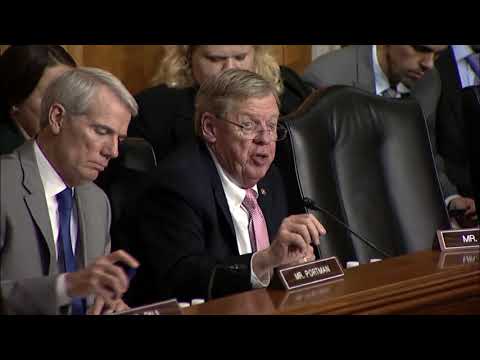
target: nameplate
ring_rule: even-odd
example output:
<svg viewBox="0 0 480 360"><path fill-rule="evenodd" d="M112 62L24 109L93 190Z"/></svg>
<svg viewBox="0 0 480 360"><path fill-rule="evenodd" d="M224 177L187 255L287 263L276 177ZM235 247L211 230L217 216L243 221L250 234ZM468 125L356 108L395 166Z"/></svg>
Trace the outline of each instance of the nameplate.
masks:
<svg viewBox="0 0 480 360"><path fill-rule="evenodd" d="M130 309L128 310L111 314L112 315L180 315L181 311L176 299L172 299L152 304Z"/></svg>
<svg viewBox="0 0 480 360"><path fill-rule="evenodd" d="M342 267L335 256L326 259L318 260L306 263L286 266L277 268L275 271L277 279L277 288L279 284L285 289L288 290L297 289L306 286L324 282L344 276L344 273Z"/></svg>
<svg viewBox="0 0 480 360"><path fill-rule="evenodd" d="M442 269L452 267L462 266L469 265L480 264L480 251L464 251L460 252L442 252L440 256L438 266Z"/></svg>
<svg viewBox="0 0 480 360"><path fill-rule="evenodd" d="M480 228L470 228L472 229L449 230L437 231L437 235L440 245L441 251L448 251L469 250L480 249Z"/></svg>

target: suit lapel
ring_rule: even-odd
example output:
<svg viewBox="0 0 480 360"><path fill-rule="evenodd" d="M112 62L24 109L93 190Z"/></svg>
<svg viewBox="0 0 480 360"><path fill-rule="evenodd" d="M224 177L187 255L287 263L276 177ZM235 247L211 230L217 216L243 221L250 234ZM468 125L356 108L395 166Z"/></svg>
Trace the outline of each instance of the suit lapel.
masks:
<svg viewBox="0 0 480 360"><path fill-rule="evenodd" d="M373 66L372 51L372 45L358 45L356 51L356 59L355 63L356 67L356 79L352 85L353 86L371 92L376 92L375 83Z"/></svg>
<svg viewBox="0 0 480 360"><path fill-rule="evenodd" d="M50 274L57 268L49 265L56 264L56 253L54 240L43 186L41 180L40 175L35 157L32 140L23 146L18 150L20 162L24 174L23 185L29 194L25 196L25 202L34 221L40 230L42 236L42 240L47 246L50 254L47 266Z"/></svg>
<svg viewBox="0 0 480 360"><path fill-rule="evenodd" d="M231 239L233 247L238 253L238 247L236 241L236 234L234 228L233 222L221 181L213 160L208 152L207 148L204 144L200 144L200 154L207 170L207 172L210 176L212 187L216 203L226 223L231 236L228 236L228 239Z"/></svg>

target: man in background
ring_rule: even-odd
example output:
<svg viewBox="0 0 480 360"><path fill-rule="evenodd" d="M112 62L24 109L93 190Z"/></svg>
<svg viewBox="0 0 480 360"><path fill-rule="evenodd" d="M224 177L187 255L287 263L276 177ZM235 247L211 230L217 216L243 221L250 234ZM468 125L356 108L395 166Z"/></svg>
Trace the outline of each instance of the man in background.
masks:
<svg viewBox="0 0 480 360"><path fill-rule="evenodd" d="M352 45L319 57L305 70L304 80L318 88L333 85L345 85L357 87L381 96L400 98L411 96L417 100L424 112L439 179L446 204L449 209L464 209L467 216L475 216L475 204L473 198L461 196L456 186L446 174L444 160L437 152L436 127L437 108L441 91L441 83L437 70L433 67L435 57L446 49L446 45Z"/></svg>
<svg viewBox="0 0 480 360"><path fill-rule="evenodd" d="M480 84L480 45L449 45L448 49L439 56L435 65L439 72L442 83L442 91L438 108L437 133L438 151L445 160L446 173L458 186L459 191L462 195L472 197L473 193L468 152L466 141L468 137L466 125L463 115L461 92L463 88Z"/></svg>

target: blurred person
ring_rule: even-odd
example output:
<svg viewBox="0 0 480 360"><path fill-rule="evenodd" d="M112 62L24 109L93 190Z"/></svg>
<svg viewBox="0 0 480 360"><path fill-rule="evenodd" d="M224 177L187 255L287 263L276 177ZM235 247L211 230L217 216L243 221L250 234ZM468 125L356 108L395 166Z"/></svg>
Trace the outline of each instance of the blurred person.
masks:
<svg viewBox="0 0 480 360"><path fill-rule="evenodd" d="M166 53L154 78L154 87L144 90L136 96L139 107L139 113L129 130L129 136L136 136L143 137L152 144L158 161L162 159L183 142L191 142L195 138L193 129L194 103L199 86L208 78L216 75L225 70L233 68L254 71L273 83L281 99L280 114L285 115L295 110L311 92L311 88L305 84L294 71L284 66L280 66L271 53L270 46L264 45L175 45L166 47Z"/></svg>
<svg viewBox="0 0 480 360"><path fill-rule="evenodd" d="M471 182L470 170L471 166L468 159L468 150L466 144L467 130L463 115L461 90L466 87L480 85L480 45L449 45L448 49L440 55L435 64L442 82L442 89L437 120L437 126L438 150L445 160L446 172L458 185L459 192L467 196L473 196L473 190Z"/></svg>
<svg viewBox="0 0 480 360"><path fill-rule="evenodd" d="M0 154L9 153L26 141L35 137L40 129L40 106L45 91L49 84L59 76L76 65L75 61L61 45L11 45L0 57Z"/></svg>

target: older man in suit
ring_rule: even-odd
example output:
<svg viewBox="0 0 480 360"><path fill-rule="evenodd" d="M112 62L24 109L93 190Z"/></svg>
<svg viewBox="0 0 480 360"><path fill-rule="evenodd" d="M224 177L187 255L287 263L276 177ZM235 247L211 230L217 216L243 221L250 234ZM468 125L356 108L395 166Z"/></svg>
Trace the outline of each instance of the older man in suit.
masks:
<svg viewBox="0 0 480 360"><path fill-rule="evenodd" d="M314 259L312 243L318 244L320 236L325 233L323 226L311 215L304 214L287 217L285 195L282 181L275 167L271 165L275 155L276 141L285 136L285 128L277 128L279 113L279 102L275 87L258 74L244 70L229 70L209 79L201 85L196 100L195 126L197 142L183 146L166 158L156 171L143 199L136 208L135 228L139 232L130 235L132 252L143 264L133 281L127 295L127 302L138 305L172 297L182 300L217 297L268 285L274 268L283 264Z"/></svg>
<svg viewBox="0 0 480 360"><path fill-rule="evenodd" d="M99 189L92 182L107 165L110 159L118 156L118 141L126 136L130 118L138 112L136 102L119 80L112 75L99 69L87 68L78 68L66 72L49 86L42 101L41 120L42 128L37 138L24 144L13 153L0 158L1 183L0 212L0 249L1 287L7 309L11 313L34 314L83 314L90 305L88 312L94 314L121 310L127 307L120 298L128 287L128 279L123 269L114 263L122 262L132 267L138 267L138 262L124 251L109 254L110 246L109 228L110 222L110 207L105 194Z"/></svg>
<svg viewBox="0 0 480 360"><path fill-rule="evenodd" d="M445 200L450 209L463 209L470 214L475 213L475 205L473 199L465 197L459 195L456 185L447 177L443 158L437 154L436 133L436 113L441 91L441 83L437 70L433 68L435 56L446 48L446 45L352 45L319 57L306 69L303 78L309 83L318 88L334 85L347 85L357 87L384 96L399 98L410 95L418 101L423 110L427 125L438 174Z"/></svg>

